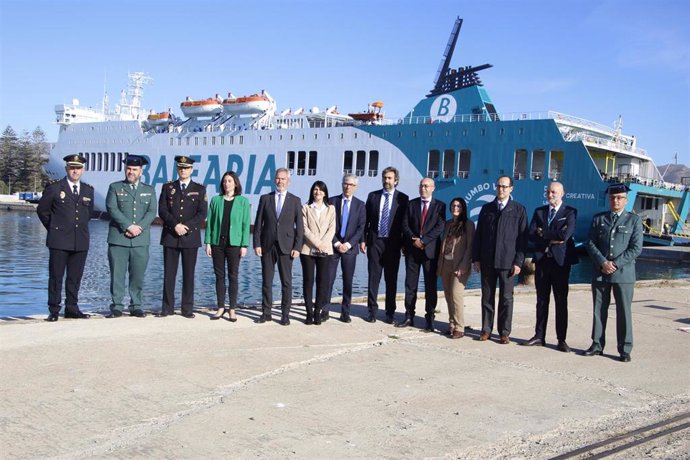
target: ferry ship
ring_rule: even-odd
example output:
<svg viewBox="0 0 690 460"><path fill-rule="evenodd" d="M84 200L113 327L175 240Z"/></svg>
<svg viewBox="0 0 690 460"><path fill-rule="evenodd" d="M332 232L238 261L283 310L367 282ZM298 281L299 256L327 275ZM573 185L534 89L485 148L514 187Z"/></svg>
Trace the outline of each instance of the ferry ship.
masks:
<svg viewBox="0 0 690 460"><path fill-rule="evenodd" d="M95 185L95 208L103 212L109 183L123 179L123 159L131 153L149 158L142 177L160 192L162 184L177 178L174 157L183 154L196 160L193 179L206 185L209 195L217 193L220 179L225 170L238 172L246 195L255 210L260 195L272 191L275 169L286 166L291 172L291 191L306 201L311 184L318 179L328 183L333 195L339 193L342 175L349 172L359 177L358 197L365 199L367 193L381 187L381 171L392 164L400 171L399 189L411 196L417 196L420 178L429 177L436 181L435 197L447 202L458 195L467 199L469 215L475 220L482 205L495 198L494 184L500 175L514 177L513 198L526 206L530 217L535 207L546 204L545 191L550 181L559 180L566 188L565 202L579 210L575 240L585 242L592 215L609 208L604 191L608 182L622 181L631 187L627 209L642 216L648 238L671 241L674 235L682 234L690 205L690 189L685 185L665 182L649 154L638 146L636 137L622 133L622 121L612 127L557 112L499 113L478 75L492 64L451 68L451 61L463 21L456 19L431 91L402 118L386 118L383 101L374 101L361 113L340 114L335 107L277 111L277 103L267 91L243 96L184 97L178 117L171 109L161 112L141 110L144 85L152 80L143 72L130 73L128 90L113 111L105 101L100 111L79 105L79 101L55 107L60 136L51 150L46 172L52 179L64 176L63 156L76 153L87 157L85 180Z"/></svg>

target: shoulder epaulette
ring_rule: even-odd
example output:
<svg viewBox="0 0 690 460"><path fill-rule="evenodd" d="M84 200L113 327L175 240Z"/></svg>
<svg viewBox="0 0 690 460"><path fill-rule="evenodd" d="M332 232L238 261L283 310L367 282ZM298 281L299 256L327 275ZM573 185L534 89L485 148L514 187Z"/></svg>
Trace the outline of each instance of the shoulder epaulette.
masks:
<svg viewBox="0 0 690 460"><path fill-rule="evenodd" d="M94 189L92 188L95 188L91 185L87 183L82 181L81 184L82 186L86 186L86 187Z"/></svg>

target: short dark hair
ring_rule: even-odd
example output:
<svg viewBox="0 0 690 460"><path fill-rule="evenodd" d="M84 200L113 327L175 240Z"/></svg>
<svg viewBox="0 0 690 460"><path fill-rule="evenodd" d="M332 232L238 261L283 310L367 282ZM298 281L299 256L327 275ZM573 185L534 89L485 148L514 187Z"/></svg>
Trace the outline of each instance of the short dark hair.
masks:
<svg viewBox="0 0 690 460"><path fill-rule="evenodd" d="M229 176L233 178L235 185L234 195L238 196L242 194L242 188L240 179L236 172L232 171L228 171L223 174L220 183L220 194L223 195L226 193L225 188L224 181L227 176Z"/></svg>
<svg viewBox="0 0 690 460"><path fill-rule="evenodd" d="M509 182L510 187L513 187L513 179L511 176L507 175L502 175L497 178L496 183L502 178L506 178L510 181Z"/></svg>
<svg viewBox="0 0 690 460"><path fill-rule="evenodd" d="M386 167L382 172L382 176L389 172L393 172L395 177L395 184L397 185L399 182L399 172L395 167L389 166L390 167Z"/></svg>
<svg viewBox="0 0 690 460"><path fill-rule="evenodd" d="M322 181L318 180L313 183L310 189L309 195L307 203L309 205L313 203L313 195L314 189L318 187L322 191L324 192L324 203L328 206L329 197L327 185Z"/></svg>

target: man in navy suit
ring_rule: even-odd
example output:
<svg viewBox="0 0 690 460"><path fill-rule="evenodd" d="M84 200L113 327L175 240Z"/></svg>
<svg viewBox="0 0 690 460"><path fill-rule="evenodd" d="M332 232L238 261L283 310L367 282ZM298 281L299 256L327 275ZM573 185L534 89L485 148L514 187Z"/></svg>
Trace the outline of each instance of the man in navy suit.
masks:
<svg viewBox="0 0 690 460"><path fill-rule="evenodd" d="M434 330L433 326L434 314L437 303L437 270L438 254L440 247L439 241L445 225L446 207L444 203L432 197L435 186L433 179L425 178L419 183L420 197L409 201L403 220L403 234L405 250L405 264L406 268L405 287L405 320L395 325L398 327L414 326L414 320L420 267L424 275L426 323L425 331L430 332Z"/></svg>
<svg viewBox="0 0 690 460"><path fill-rule="evenodd" d="M548 205L536 208L529 227L529 237L535 247L536 276L535 281L537 294L535 335L523 345L530 346L545 346L545 336L548 318L550 295L553 287L555 305L556 331L558 343L557 350L564 352L571 352L566 340L568 317L568 305L569 277L572 265L578 262L573 238L576 222L577 210L563 203L564 189L560 182L551 182L547 189Z"/></svg>
<svg viewBox="0 0 690 460"><path fill-rule="evenodd" d="M257 256L261 258L262 274L262 306L263 312L257 322L262 323L272 320L271 311L273 301L272 292L272 286L277 263L281 284L281 319L280 324L286 326L290 324L289 316L292 297L292 267L293 259L299 256L303 241L304 230L301 199L287 191L290 181L289 171L285 168L277 168L275 175L275 191L261 196L259 202L254 225L253 236L253 245Z"/></svg>
<svg viewBox="0 0 690 460"><path fill-rule="evenodd" d="M496 199L482 206L478 219L474 237L472 258L475 271L481 271L482 332L479 338L481 342L489 339L493 328L495 309L495 289L498 281L499 291L497 329L500 335L500 344L508 344L512 325L513 299L513 277L520 273L527 245L527 219L525 207L512 199L513 182L511 176L500 176L496 183Z"/></svg>
<svg viewBox="0 0 690 460"><path fill-rule="evenodd" d="M331 198L328 202L336 208L336 232L333 240L334 254L330 256L330 284L331 288L328 296L329 302L332 294L332 287L335 281L338 264L340 261L342 273L343 293L340 320L347 323L351 323L350 314L350 306L352 294L352 285L359 245L363 240L363 234L366 216L364 202L353 196L358 184L358 177L348 173L342 180L342 194ZM328 318L329 312L327 306L322 309L322 322Z"/></svg>
<svg viewBox="0 0 690 460"><path fill-rule="evenodd" d="M397 279L401 255L402 239L402 219L409 200L407 195L395 189L399 182L399 171L390 165L382 171L382 179L383 189L369 193L365 206L366 210L366 220L364 232L365 242L361 243L360 248L362 253L367 253L368 263L368 315L365 320L371 323L376 322L376 314L378 310L378 291L382 273L385 279L385 323L393 324L396 307Z"/></svg>

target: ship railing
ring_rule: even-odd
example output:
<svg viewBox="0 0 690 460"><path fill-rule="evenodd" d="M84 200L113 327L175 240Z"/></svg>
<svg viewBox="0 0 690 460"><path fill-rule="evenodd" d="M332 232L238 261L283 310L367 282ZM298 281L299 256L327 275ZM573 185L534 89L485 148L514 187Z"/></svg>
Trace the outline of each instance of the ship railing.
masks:
<svg viewBox="0 0 690 460"><path fill-rule="evenodd" d="M457 176L458 178L467 179L469 176L469 171L459 171L457 172Z"/></svg>
<svg viewBox="0 0 690 460"><path fill-rule="evenodd" d="M634 184L638 184L651 187L682 192L686 190L690 190L690 186L668 182L662 180L644 177L639 175L631 174L609 175L605 173L601 173L602 179L609 183L624 183L627 185Z"/></svg>
<svg viewBox="0 0 690 460"><path fill-rule="evenodd" d="M450 123L471 123L476 122L499 121L536 120L553 118L545 111L537 112L523 112L492 114L488 113L474 114L460 114L456 115L449 120L444 121ZM408 125L427 124L442 123L442 120L436 120L429 116L409 116L398 119L387 119L381 120L379 124L386 125Z"/></svg>
<svg viewBox="0 0 690 460"><path fill-rule="evenodd" d="M624 151L644 156L649 156L645 149L637 148L621 140L614 140L600 137L590 133L579 132L577 133L572 133L567 140L572 141L580 141L620 151Z"/></svg>
<svg viewBox="0 0 690 460"><path fill-rule="evenodd" d="M608 126L595 122L581 118L561 113L554 111L548 111L548 117L557 121L586 128L600 131L612 134L612 136L616 134L615 130Z"/></svg>

